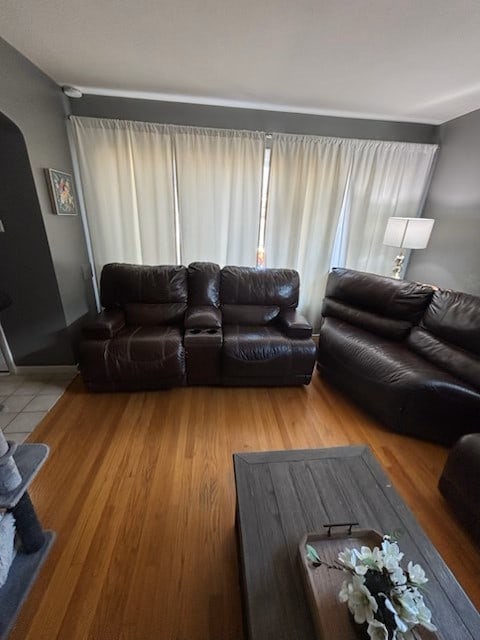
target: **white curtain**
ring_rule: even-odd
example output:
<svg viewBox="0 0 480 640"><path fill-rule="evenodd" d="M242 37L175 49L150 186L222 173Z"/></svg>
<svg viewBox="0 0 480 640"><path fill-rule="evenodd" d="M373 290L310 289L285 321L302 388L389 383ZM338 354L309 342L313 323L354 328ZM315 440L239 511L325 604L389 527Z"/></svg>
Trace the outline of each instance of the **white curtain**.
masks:
<svg viewBox="0 0 480 640"><path fill-rule="evenodd" d="M300 309L318 330L326 278L331 266L345 266L349 268L389 275L397 249L382 245L387 219L392 216L414 217L420 215L437 147L432 145L274 134L266 226L266 265L270 267L288 267L297 269L301 277Z"/></svg>
<svg viewBox="0 0 480 640"><path fill-rule="evenodd" d="M314 330L318 329L320 318L320 310L334 242L352 160L352 149L340 139L280 134L273 134L271 166L266 222L265 249L266 267L291 268L299 270L301 280L299 308L314 326Z"/></svg>
<svg viewBox="0 0 480 640"><path fill-rule="evenodd" d="M222 265L229 264L255 266L260 216L262 168L264 149L264 133L184 127L174 127L174 132L178 195L178 209L180 228L181 260L184 265L194 261L212 261Z"/></svg>
<svg viewBox="0 0 480 640"><path fill-rule="evenodd" d="M114 261L143 264L176 264L172 142L169 128L164 125L116 120L71 117L74 134L96 270L98 277L104 264Z"/></svg>
<svg viewBox="0 0 480 640"><path fill-rule="evenodd" d="M399 250L382 244L388 218L392 216L409 217L416 217L420 215L433 164L437 145L431 145L390 142L362 141L350 141L354 151L352 167L342 214L341 226L336 264L333 265L390 276L394 258Z"/></svg>

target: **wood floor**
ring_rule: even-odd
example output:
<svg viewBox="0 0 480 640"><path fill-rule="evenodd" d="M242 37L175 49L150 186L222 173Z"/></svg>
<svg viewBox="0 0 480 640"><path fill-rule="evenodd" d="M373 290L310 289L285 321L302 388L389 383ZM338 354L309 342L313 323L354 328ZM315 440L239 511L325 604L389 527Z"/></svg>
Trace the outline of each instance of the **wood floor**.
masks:
<svg viewBox="0 0 480 640"><path fill-rule="evenodd" d="M78 378L29 439L49 444L52 454L30 491L44 525L58 532L58 540L19 618L10 640L236 640L242 638L242 621L234 529L235 492L231 452L333 446L367 442L475 605L480 608L480 553L454 519L435 486L448 453L445 448L387 432L323 382L316 372L311 386L297 389L261 389L185 388L162 392L127 394L87 394Z"/></svg>

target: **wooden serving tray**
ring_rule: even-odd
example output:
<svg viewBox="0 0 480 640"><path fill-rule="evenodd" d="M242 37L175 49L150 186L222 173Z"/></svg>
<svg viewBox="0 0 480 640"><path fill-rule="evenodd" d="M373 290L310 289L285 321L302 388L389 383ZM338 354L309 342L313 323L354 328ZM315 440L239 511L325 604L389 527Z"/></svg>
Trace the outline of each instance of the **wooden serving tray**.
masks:
<svg viewBox="0 0 480 640"><path fill-rule="evenodd" d="M348 534L344 532L320 533L310 533L303 538L299 546L299 562L302 576L318 640L357 640L368 635L362 636L362 626L355 624L346 604L339 602L338 596L342 583L348 575L344 572L322 566L316 568L312 566L306 555L306 544L311 545L317 552L320 558L329 564L333 564L337 561L338 553L346 548L359 548L363 546L373 547L381 545L383 538L378 532L371 530L356 530ZM413 632L415 640L439 640L440 636L421 627L417 627Z"/></svg>

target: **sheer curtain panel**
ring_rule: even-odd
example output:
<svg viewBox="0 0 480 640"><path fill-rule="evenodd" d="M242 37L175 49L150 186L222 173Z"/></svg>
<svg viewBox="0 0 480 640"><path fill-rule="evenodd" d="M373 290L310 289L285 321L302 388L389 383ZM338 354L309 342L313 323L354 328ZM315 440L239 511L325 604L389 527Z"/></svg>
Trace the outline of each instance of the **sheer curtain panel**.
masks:
<svg viewBox="0 0 480 640"><path fill-rule="evenodd" d="M421 213L425 194L431 173L437 145L355 140L350 142L354 150L354 158L342 218L341 257L339 266L386 275L390 275L397 249L383 245L383 238L388 218L392 216L409 217L418 217Z"/></svg>
<svg viewBox="0 0 480 640"><path fill-rule="evenodd" d="M174 127L174 138L178 191L178 210L180 229L181 259L184 264L199 260L216 262L221 265L229 264L255 266L259 227L262 171L265 137L263 133L240 131L186 127Z"/></svg>
<svg viewBox="0 0 480 640"><path fill-rule="evenodd" d="M290 268L298 270L301 278L301 293L300 308L317 331L319 327L321 306L336 232L352 159L351 148L340 139L280 134L273 134L272 157L266 221L265 258L267 267Z"/></svg>
<svg viewBox="0 0 480 640"><path fill-rule="evenodd" d="M103 265L109 262L122 262L144 264L176 264L173 168L172 146L169 128L164 125L104 119L71 117L71 121L75 139L96 271L99 277Z"/></svg>

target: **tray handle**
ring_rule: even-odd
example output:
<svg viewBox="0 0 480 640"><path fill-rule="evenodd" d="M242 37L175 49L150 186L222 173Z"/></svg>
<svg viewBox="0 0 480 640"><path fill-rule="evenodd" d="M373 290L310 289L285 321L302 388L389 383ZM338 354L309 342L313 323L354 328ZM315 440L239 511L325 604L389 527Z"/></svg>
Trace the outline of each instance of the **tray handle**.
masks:
<svg viewBox="0 0 480 640"><path fill-rule="evenodd" d="M328 523L323 525L323 527L327 529L327 537L331 537L332 530L333 528L342 527L348 527L347 535L351 535L353 526L359 526L359 522L351 522L349 523Z"/></svg>

